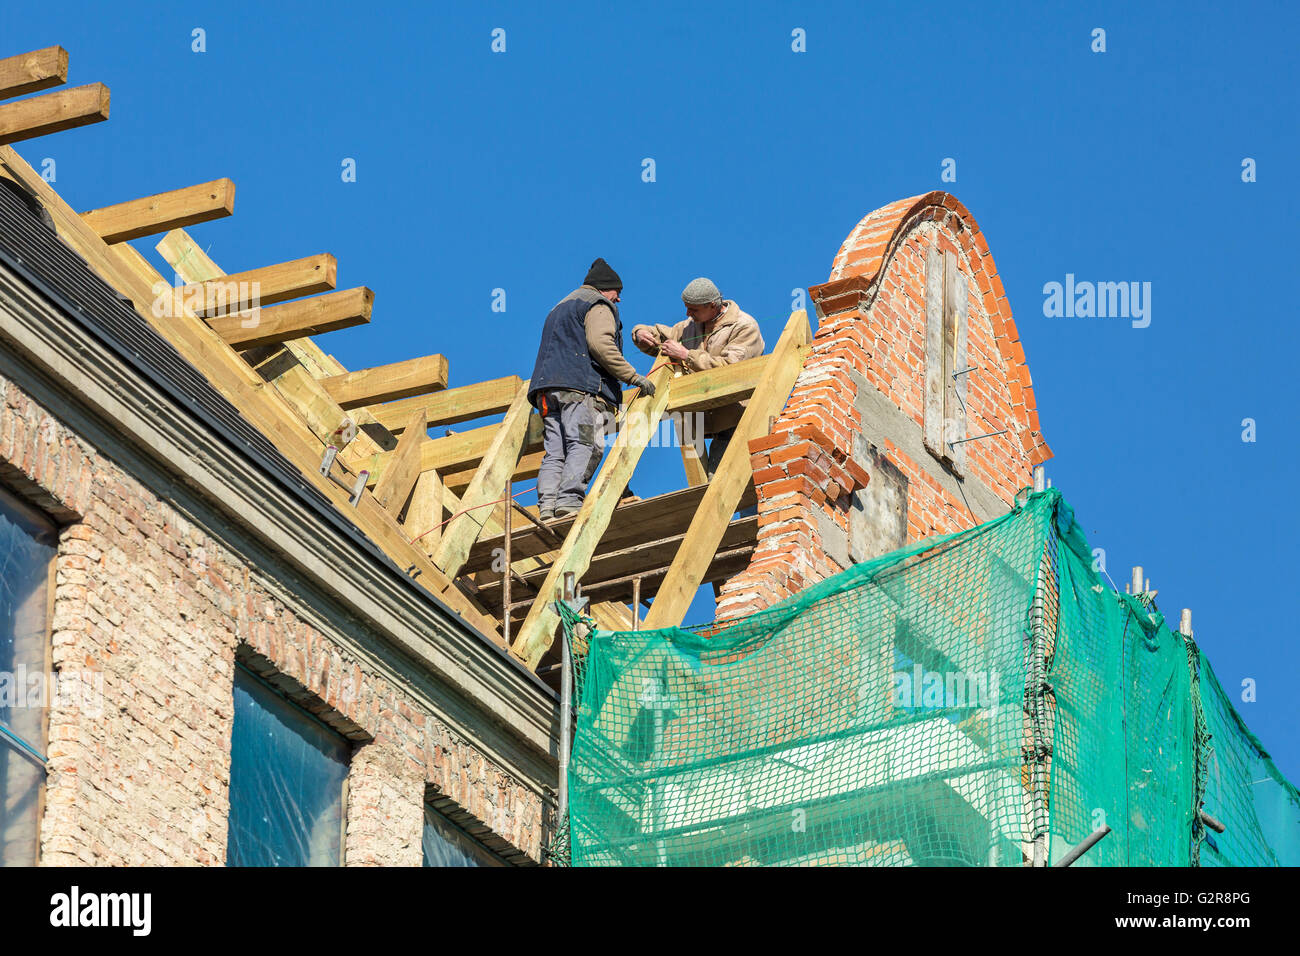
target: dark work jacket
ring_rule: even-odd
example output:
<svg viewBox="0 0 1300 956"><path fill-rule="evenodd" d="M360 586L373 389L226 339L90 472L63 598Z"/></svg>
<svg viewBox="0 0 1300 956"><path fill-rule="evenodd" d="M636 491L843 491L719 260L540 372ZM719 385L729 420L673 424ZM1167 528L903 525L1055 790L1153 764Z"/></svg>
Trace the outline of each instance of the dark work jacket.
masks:
<svg viewBox="0 0 1300 956"><path fill-rule="evenodd" d="M539 392L557 389L567 389L600 396L616 408L621 405L622 392L620 381L602 367L591 354L587 346L585 319L592 306L603 304L612 310L615 320L615 335L618 348L622 350L622 328L617 306L593 289L582 287L571 293L551 310L545 321L540 345L529 387L529 402L536 407L540 406Z"/></svg>

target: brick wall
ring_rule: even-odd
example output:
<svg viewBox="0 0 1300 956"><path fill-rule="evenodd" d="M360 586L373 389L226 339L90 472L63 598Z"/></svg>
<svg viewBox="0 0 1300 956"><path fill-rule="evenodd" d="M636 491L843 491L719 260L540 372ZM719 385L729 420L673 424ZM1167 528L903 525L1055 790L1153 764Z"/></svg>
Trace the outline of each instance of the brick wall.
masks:
<svg viewBox="0 0 1300 956"><path fill-rule="evenodd" d="M742 616L769 605L853 563L927 537L968 527L1008 508L1017 490L1032 482L1032 467L1052 455L1041 435L1030 376L1002 284L982 233L964 206L951 195L938 192L895 202L864 217L839 250L828 282L809 290L820 317L812 348L789 402L768 436L749 444L759 503L759 543L748 569L722 586L718 607L719 618ZM930 247L955 254L961 272L968 277L968 359L978 370L967 377L968 437L1008 429L1005 435L966 444L966 472L960 477L920 447L926 376L925 268ZM881 535L879 525L897 513L898 535ZM887 481L899 501L879 497Z"/></svg>
<svg viewBox="0 0 1300 956"><path fill-rule="evenodd" d="M40 842L42 864L120 865L221 864L226 854L234 669L237 656L271 675L305 705L357 742L350 769L345 851L347 863L419 865L422 810L426 789L449 799L520 851L539 860L543 836L543 797L518 782L368 663L351 657L323 626L315 609L266 572L249 566L218 539L77 435L12 382L0 377L0 481L63 523L56 562L53 668L102 672L104 697L100 711L55 704L49 714L47 781Z"/></svg>

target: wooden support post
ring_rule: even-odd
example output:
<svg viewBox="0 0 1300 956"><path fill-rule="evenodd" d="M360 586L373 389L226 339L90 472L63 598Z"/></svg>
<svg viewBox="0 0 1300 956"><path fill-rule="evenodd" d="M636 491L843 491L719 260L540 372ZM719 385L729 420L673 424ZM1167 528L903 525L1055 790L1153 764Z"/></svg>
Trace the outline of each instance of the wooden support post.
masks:
<svg viewBox="0 0 1300 956"><path fill-rule="evenodd" d="M212 318L208 324L232 347L242 350L268 345L368 323L373 309L374 293L365 286L292 301L260 309L255 313L242 313Z"/></svg>
<svg viewBox="0 0 1300 956"><path fill-rule="evenodd" d="M0 98L18 97L66 83L68 71L68 52L59 45L0 59Z"/></svg>
<svg viewBox="0 0 1300 956"><path fill-rule="evenodd" d="M336 402L345 410L439 390L445 388L448 380L448 362L444 356L435 354L386 365L346 373L321 379L321 384Z"/></svg>
<svg viewBox="0 0 1300 956"><path fill-rule="evenodd" d="M682 440L680 449L688 487L705 484L709 481L706 467L693 442Z"/></svg>
<svg viewBox="0 0 1300 956"><path fill-rule="evenodd" d="M81 217L106 243L113 244L163 232L183 226L201 223L228 216L233 213L235 185L229 178L183 188L82 213Z"/></svg>
<svg viewBox="0 0 1300 956"><path fill-rule="evenodd" d="M408 498L420 474L419 463L419 444L424 433L424 415L422 409L417 409L408 422L406 432L399 441L397 448L391 455L387 469L374 490L375 499L394 515L398 514Z"/></svg>
<svg viewBox="0 0 1300 956"><path fill-rule="evenodd" d="M748 442L768 433L769 416L778 415L785 405L801 370L811 339L811 331L805 311L792 313L774 349L763 379L755 390L702 500L645 620L646 628L679 626L716 553L725 531L752 476Z"/></svg>
<svg viewBox="0 0 1300 956"><path fill-rule="evenodd" d="M554 596L564 574L571 573L579 577L585 571L640 458L668 405L673 372L672 366L665 364L654 371L650 378L656 389L654 396L641 395L629 406L622 430L587 495L520 631L512 646L512 652L534 670L553 643L559 619L553 605Z"/></svg>
<svg viewBox="0 0 1300 956"><path fill-rule="evenodd" d="M414 542L419 539L417 544L430 558L434 555L441 540L441 524L443 520L445 490L438 474L432 470L419 474L407 506L403 529L409 539Z"/></svg>
<svg viewBox="0 0 1300 956"><path fill-rule="evenodd" d="M96 83L0 105L0 146L48 134L107 120L109 116L110 92L104 84Z"/></svg>
<svg viewBox="0 0 1300 956"><path fill-rule="evenodd" d="M433 560L449 578L455 578L463 567L470 549L482 533L492 512L485 506L497 496L513 475L523 443L532 409L527 396L528 381L520 385L513 402L461 500L460 510L465 511L446 525L440 547Z"/></svg>
<svg viewBox="0 0 1300 956"><path fill-rule="evenodd" d="M514 509L512 505L512 490L511 483L508 479L505 485L505 507L503 513L503 530L504 562L502 584L503 611L502 616L502 633L505 641L508 646L511 639L511 586L512 582L511 555L512 517Z"/></svg>

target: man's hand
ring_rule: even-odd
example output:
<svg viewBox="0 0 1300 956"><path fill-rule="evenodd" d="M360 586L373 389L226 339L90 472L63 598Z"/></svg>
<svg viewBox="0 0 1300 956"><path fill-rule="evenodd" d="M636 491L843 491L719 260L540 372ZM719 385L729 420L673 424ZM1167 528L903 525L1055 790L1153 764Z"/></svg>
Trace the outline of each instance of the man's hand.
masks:
<svg viewBox="0 0 1300 956"><path fill-rule="evenodd" d="M636 342L648 348L654 348L657 343L655 334L649 328L644 328L637 330L634 337Z"/></svg>
<svg viewBox="0 0 1300 956"><path fill-rule="evenodd" d="M685 360L690 352L679 342L671 340L662 343L660 347L661 353L676 361L680 362Z"/></svg>

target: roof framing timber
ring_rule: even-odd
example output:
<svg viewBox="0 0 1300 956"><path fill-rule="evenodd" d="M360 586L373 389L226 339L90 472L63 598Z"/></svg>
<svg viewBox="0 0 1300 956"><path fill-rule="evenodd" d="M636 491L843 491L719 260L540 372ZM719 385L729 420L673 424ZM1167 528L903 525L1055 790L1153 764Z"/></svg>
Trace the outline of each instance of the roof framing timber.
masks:
<svg viewBox="0 0 1300 956"><path fill-rule="evenodd" d="M653 395L641 395L629 405L623 426L550 568L535 600L511 647L512 652L534 671L553 643L559 618L553 606L554 597L565 573L572 572L581 579L643 452L668 406L675 369L666 363L653 371L649 378L655 390Z"/></svg>
<svg viewBox="0 0 1300 956"><path fill-rule="evenodd" d="M448 378L448 360L442 355L435 354L362 370L348 372L322 379L321 384L336 402L345 410L445 389Z"/></svg>
<svg viewBox="0 0 1300 956"><path fill-rule="evenodd" d="M495 620L469 601L421 550L411 544L395 520L371 495L363 494L355 509L350 506L348 493L318 472L323 446L278 394L264 387L260 376L187 308L177 317L154 316L151 306L155 284L165 281L130 244L106 245L29 165L10 146L0 146L2 172L13 176L38 197L52 217L60 237L86 261L88 266L134 303L135 310L171 342L185 359L203 372L213 384L253 425L261 430L308 480L399 566L419 571L416 582L449 605L491 640L502 642Z"/></svg>
<svg viewBox="0 0 1300 956"><path fill-rule="evenodd" d="M100 122L109 119L110 91L101 82L0 104L0 145L7 145L19 141Z"/></svg>
<svg viewBox="0 0 1300 956"><path fill-rule="evenodd" d="M85 212L81 216L106 243L113 244L164 232L179 227L206 222L231 215L234 207L235 185L229 178L222 179L170 191Z"/></svg>
<svg viewBox="0 0 1300 956"><path fill-rule="evenodd" d="M454 424L505 412L513 402L522 380L519 376L507 376L500 378L449 389L429 395L414 397L372 406L368 409L377 421L389 428L395 434L399 434L405 422L417 407L424 408L428 428Z"/></svg>
<svg viewBox="0 0 1300 956"><path fill-rule="evenodd" d="M0 59L0 98L16 97L62 85L66 82L68 73L68 52L59 45Z"/></svg>
<svg viewBox="0 0 1300 956"><path fill-rule="evenodd" d="M208 324L232 347L242 350L304 338L312 335L365 324L371 320L375 294L367 287L357 287L291 301L259 309L255 311L215 317Z"/></svg>
<svg viewBox="0 0 1300 956"><path fill-rule="evenodd" d="M287 262L224 276L217 280L188 285L179 290L179 294L199 318L209 318L217 315L240 312L334 289L336 284L337 264L335 257L329 254L319 254Z"/></svg>
<svg viewBox="0 0 1300 956"><path fill-rule="evenodd" d="M717 469L710 481L689 528L680 545L646 618L646 628L679 626L720 545L747 485L752 481L749 442L768 433L770 417L781 414L802 368L812 335L806 312L799 310L790 316Z"/></svg>

